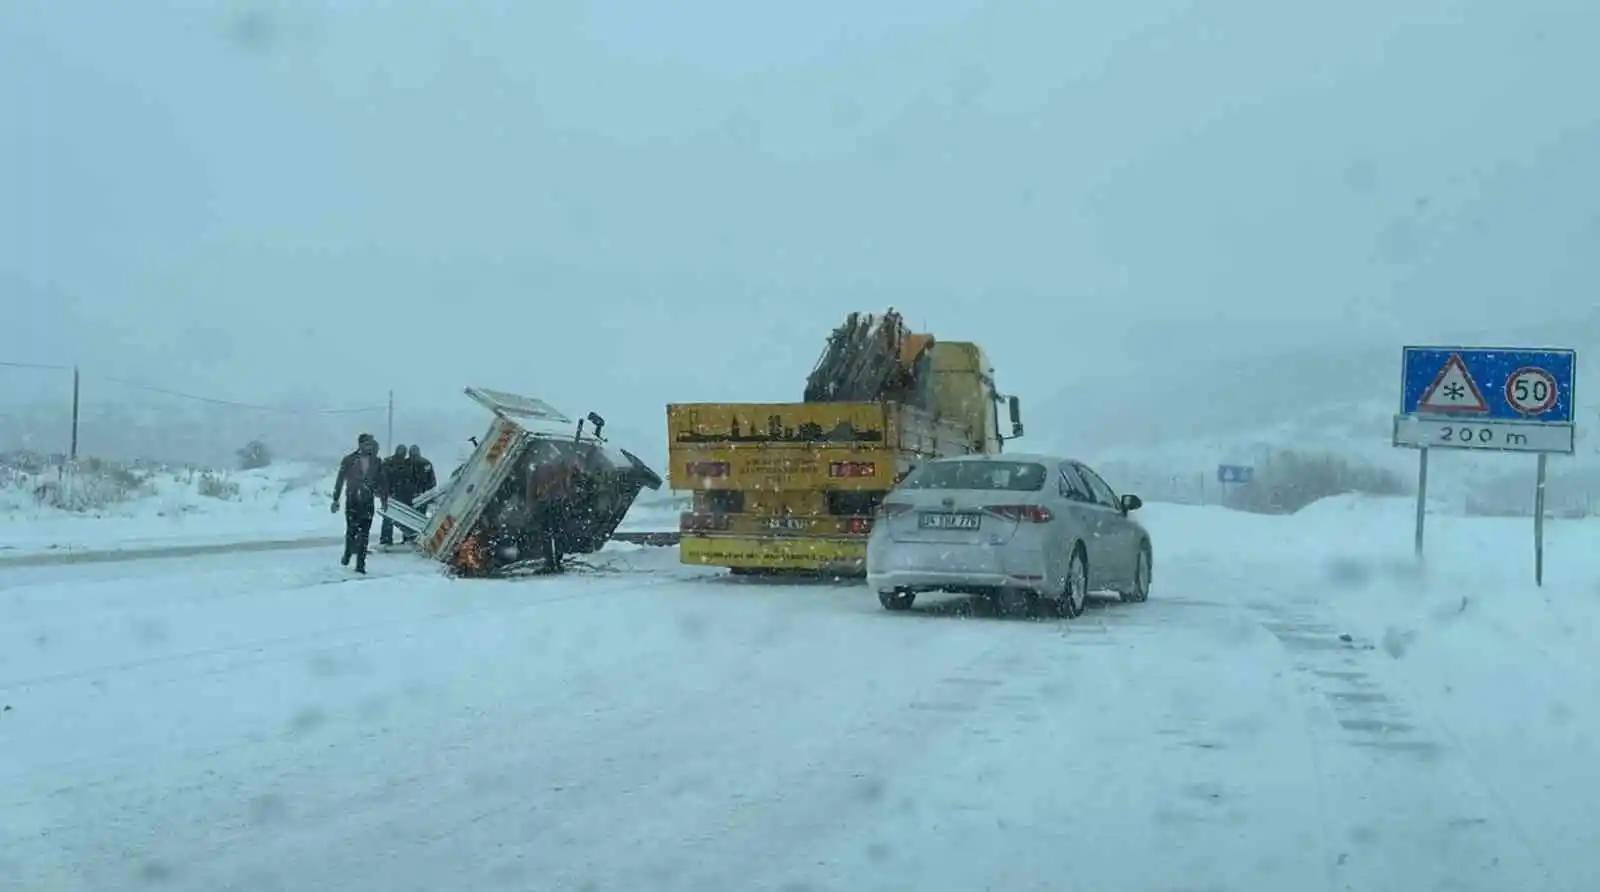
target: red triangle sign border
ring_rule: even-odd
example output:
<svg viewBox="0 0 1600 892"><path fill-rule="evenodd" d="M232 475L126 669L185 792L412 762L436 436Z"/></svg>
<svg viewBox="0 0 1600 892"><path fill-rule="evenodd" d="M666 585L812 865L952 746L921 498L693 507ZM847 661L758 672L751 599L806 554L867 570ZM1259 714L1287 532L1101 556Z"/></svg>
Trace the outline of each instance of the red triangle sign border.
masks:
<svg viewBox="0 0 1600 892"><path fill-rule="evenodd" d="M1489 407L1481 391L1466 366L1459 353L1452 353L1418 401L1417 413L1468 413L1479 414L1489 412ZM1473 402L1459 405L1430 405L1437 392L1449 377L1452 369L1456 370L1466 384Z"/></svg>

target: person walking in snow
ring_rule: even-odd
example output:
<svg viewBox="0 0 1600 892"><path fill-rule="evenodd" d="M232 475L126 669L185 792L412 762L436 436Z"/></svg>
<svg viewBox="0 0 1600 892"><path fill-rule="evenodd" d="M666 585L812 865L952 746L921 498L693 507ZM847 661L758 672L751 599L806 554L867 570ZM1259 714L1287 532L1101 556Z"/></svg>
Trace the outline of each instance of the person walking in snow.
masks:
<svg viewBox="0 0 1600 892"><path fill-rule="evenodd" d="M397 445L393 455L383 460L383 469L389 485L389 496L402 504L410 505L413 495L410 482L412 478L409 468L409 460L406 445ZM385 516L381 522L379 540L380 546L393 546L395 521Z"/></svg>
<svg viewBox="0 0 1600 892"><path fill-rule="evenodd" d="M379 443L369 434L364 433L359 436L356 450L344 457L340 464L332 496L331 513L339 512L341 494L345 494L346 538L341 565L348 566L352 557L356 560L355 571L362 574L366 573L365 563L368 551L371 528L375 513L375 502L380 501L387 508L389 495L387 479L382 460L378 454Z"/></svg>
<svg viewBox="0 0 1600 892"><path fill-rule="evenodd" d="M408 451L408 468L411 475L411 493L406 505L412 505L413 501L437 486L436 474L431 462L422 456L419 445L412 444ZM403 541L415 541L417 533L411 531L403 531ZM426 505L419 509L419 513L426 514Z"/></svg>

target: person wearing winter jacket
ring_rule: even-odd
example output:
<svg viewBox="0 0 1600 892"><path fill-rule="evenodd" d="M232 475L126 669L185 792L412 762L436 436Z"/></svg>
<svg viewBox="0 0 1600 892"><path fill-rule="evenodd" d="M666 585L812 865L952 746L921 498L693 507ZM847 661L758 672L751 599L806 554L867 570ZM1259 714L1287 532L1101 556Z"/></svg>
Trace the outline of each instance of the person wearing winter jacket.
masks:
<svg viewBox="0 0 1600 892"><path fill-rule="evenodd" d="M411 474L409 470L408 452L405 445L397 445L393 454L383 460L383 469L389 485L389 496L398 502L409 505L414 494L410 488ZM379 544L383 546L392 546L394 542L394 521L384 516L380 526Z"/></svg>
<svg viewBox="0 0 1600 892"><path fill-rule="evenodd" d="M405 504L412 505L413 500L432 490L438 484L432 462L422 456L419 446L414 444L409 447L407 466L410 477L411 493ZM417 533L410 531L403 531L403 539L408 542L415 541ZM416 510L426 516L426 505Z"/></svg>
<svg viewBox="0 0 1600 892"><path fill-rule="evenodd" d="M414 497L419 496L433 489L437 484L436 475L431 461L422 456L419 445L410 445L408 455L414 477Z"/></svg>
<svg viewBox="0 0 1600 892"><path fill-rule="evenodd" d="M389 484L382 460L378 454L379 444L369 433L359 435L357 449L344 457L340 464L332 496L331 513L339 512L341 494L345 495L346 539L341 564L348 566L354 556L356 573L366 574L365 562L368 552L372 522L376 513L375 503L380 502L387 508L389 496Z"/></svg>

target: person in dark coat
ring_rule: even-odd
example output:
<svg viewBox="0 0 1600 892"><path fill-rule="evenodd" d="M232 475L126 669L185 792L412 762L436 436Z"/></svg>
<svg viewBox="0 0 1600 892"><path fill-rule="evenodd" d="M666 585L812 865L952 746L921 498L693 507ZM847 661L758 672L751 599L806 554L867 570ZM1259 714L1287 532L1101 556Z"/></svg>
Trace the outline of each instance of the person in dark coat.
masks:
<svg viewBox="0 0 1600 892"><path fill-rule="evenodd" d="M410 472L408 453L405 445L397 445L394 454L383 461L383 467L389 486L390 497L403 504L409 505L414 494L410 489L412 476ZM392 546L394 542L394 521L385 516L381 522L379 542L383 546Z"/></svg>
<svg viewBox="0 0 1600 892"><path fill-rule="evenodd" d="M408 451L408 466L411 476L412 493L406 504L411 505L413 500L434 489L437 485L436 475L431 462L422 456L419 445L412 444ZM410 531L403 531L404 541L415 541L417 533ZM417 510L425 516L427 505Z"/></svg>
<svg viewBox="0 0 1600 892"><path fill-rule="evenodd" d="M415 496L420 496L437 486L436 474L430 460L422 456L419 445L410 445L408 454L415 477Z"/></svg>
<svg viewBox="0 0 1600 892"><path fill-rule="evenodd" d="M333 492L331 510L334 514L339 511L341 494L345 495L346 539L341 565L348 565L352 557L356 559L355 572L364 574L372 524L375 514L375 502L381 501L386 508L389 496L389 485L382 460L378 454L378 443L371 435L363 433L359 436L356 450L345 456L341 461Z"/></svg>

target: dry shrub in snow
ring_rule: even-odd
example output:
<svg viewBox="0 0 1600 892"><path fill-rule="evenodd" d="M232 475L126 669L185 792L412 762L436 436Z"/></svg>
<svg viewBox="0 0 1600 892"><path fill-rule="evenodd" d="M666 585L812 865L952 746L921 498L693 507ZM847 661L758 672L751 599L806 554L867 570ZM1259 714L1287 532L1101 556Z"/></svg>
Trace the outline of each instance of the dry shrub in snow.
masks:
<svg viewBox="0 0 1600 892"><path fill-rule="evenodd" d="M150 473L138 469L94 458L82 459L75 464L61 461L47 461L39 456L10 454L0 457L0 486L26 491L37 505L69 511L95 511L146 494L149 490Z"/></svg>
<svg viewBox="0 0 1600 892"><path fill-rule="evenodd" d="M201 496L225 500L233 500L238 498L240 494L240 487L238 483L229 479L223 474L207 471L201 473L196 482L197 491Z"/></svg>
<svg viewBox="0 0 1600 892"><path fill-rule="evenodd" d="M273 460L272 451L263 440L258 438L252 440L236 451L239 469L245 471L261 469L270 466Z"/></svg>
<svg viewBox="0 0 1600 892"><path fill-rule="evenodd" d="M1224 502L1230 508L1257 513L1276 514L1292 513L1323 498L1354 493L1382 496L1398 496L1408 493L1407 481L1393 471L1332 454L1281 450L1273 452L1267 462L1256 469L1252 483L1229 487Z"/></svg>

